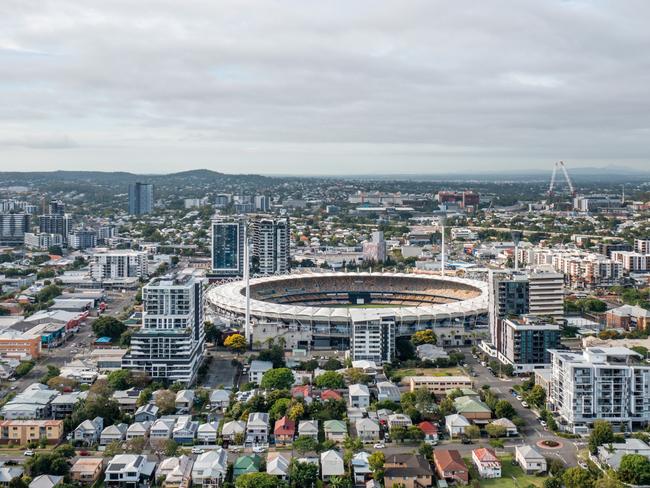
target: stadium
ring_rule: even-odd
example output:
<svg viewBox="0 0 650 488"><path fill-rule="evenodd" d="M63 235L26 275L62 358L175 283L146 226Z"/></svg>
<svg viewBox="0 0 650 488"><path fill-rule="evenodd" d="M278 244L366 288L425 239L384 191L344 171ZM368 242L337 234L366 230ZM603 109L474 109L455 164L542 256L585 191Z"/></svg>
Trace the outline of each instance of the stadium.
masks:
<svg viewBox="0 0 650 488"><path fill-rule="evenodd" d="M315 273L263 277L250 279L250 316L253 340L261 343L269 339L283 337L289 348L346 349L361 344L361 335L372 342L372 329L380 334L379 341L388 341L382 348L389 348L396 337L412 335L415 331L430 328L440 328L465 330L486 324L487 308L487 284L480 281L434 275L395 273ZM207 292L208 306L225 322L238 325L243 324L246 310L245 282L237 281L215 286Z"/></svg>

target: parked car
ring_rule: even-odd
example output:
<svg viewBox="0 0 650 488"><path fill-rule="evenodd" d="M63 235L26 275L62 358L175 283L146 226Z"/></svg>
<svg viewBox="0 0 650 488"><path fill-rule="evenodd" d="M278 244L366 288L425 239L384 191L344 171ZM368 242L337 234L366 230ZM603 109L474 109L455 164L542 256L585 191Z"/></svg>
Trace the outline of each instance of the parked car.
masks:
<svg viewBox="0 0 650 488"><path fill-rule="evenodd" d="M202 454L206 451L205 450L199 447L193 447L191 451L192 454Z"/></svg>
<svg viewBox="0 0 650 488"><path fill-rule="evenodd" d="M523 401L523 397L521 395L517 395L516 398L518 401Z"/></svg>
<svg viewBox="0 0 650 488"><path fill-rule="evenodd" d="M540 420L540 424L542 427L546 427L547 426L547 422L543 420Z"/></svg>
<svg viewBox="0 0 650 488"><path fill-rule="evenodd" d="M525 408L529 408L529 405L526 401L522 401L522 406Z"/></svg>
<svg viewBox="0 0 650 488"><path fill-rule="evenodd" d="M24 456L33 457L35 454L36 453L32 450L27 450L25 451L24 452Z"/></svg>
<svg viewBox="0 0 650 488"><path fill-rule="evenodd" d="M375 443L373 447L376 449L381 449L385 448L385 444L383 443L377 443L376 445Z"/></svg>
<svg viewBox="0 0 650 488"><path fill-rule="evenodd" d="M463 445L464 444L472 444L472 440L468 437L463 437L461 441Z"/></svg>
<svg viewBox="0 0 650 488"><path fill-rule="evenodd" d="M253 452L256 453L262 453L266 451L267 449L267 447L265 446L254 446L253 448Z"/></svg>

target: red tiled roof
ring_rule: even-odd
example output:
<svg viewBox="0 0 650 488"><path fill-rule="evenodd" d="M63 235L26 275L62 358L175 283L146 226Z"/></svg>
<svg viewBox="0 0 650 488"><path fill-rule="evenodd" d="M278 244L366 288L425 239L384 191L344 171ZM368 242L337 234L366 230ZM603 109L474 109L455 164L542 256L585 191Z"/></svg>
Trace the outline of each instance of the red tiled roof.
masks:
<svg viewBox="0 0 650 488"><path fill-rule="evenodd" d="M310 397L311 395L311 386L309 385L302 385L300 386L296 386L292 388L291 393L292 397L301 396L305 398Z"/></svg>
<svg viewBox="0 0 650 488"><path fill-rule="evenodd" d="M274 428L274 435L293 435L295 432L296 425L295 421L289 419L289 418L285 416L280 419L276 421Z"/></svg>
<svg viewBox="0 0 650 488"><path fill-rule="evenodd" d="M451 471L466 470L467 468L460 454L457 450L434 450L434 460L436 467L443 471Z"/></svg>
<svg viewBox="0 0 650 488"><path fill-rule="evenodd" d="M481 447L473 450L473 452L477 459L481 462L500 462L493 450L488 448Z"/></svg>
<svg viewBox="0 0 650 488"><path fill-rule="evenodd" d="M320 395L322 400L342 400L343 397L337 392L332 390L324 390Z"/></svg>
<svg viewBox="0 0 650 488"><path fill-rule="evenodd" d="M427 421L424 421L420 423L419 422L418 426L423 433L428 434L437 434L438 432L438 426L435 424L431 422Z"/></svg>

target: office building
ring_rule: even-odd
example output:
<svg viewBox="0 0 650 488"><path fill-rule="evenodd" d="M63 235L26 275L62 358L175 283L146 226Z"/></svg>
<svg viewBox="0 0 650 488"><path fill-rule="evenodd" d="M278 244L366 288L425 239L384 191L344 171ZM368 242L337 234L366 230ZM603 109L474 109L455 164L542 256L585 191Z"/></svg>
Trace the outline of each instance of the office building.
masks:
<svg viewBox="0 0 650 488"><path fill-rule="evenodd" d="M90 267L90 273L92 278L96 280L117 280L129 278L142 278L147 276L148 272L148 265L146 253L132 250L115 250L111 251L94 253L91 258Z"/></svg>
<svg viewBox="0 0 650 488"><path fill-rule="evenodd" d="M395 330L396 326L394 320L376 319L374 320L355 321L352 325L352 331L350 352L353 361L362 360L372 361L378 364L386 362L391 362L395 356Z"/></svg>
<svg viewBox="0 0 650 488"><path fill-rule="evenodd" d="M71 219L68 215L56 213L58 214L47 214L39 216L39 232L43 234L57 234L61 235L63 243L67 243L68 235L71 229Z"/></svg>
<svg viewBox="0 0 650 488"><path fill-rule="evenodd" d="M195 381L197 372L203 360L204 346L203 283L192 274L174 273L163 277L155 278L142 288L143 308L142 328L132 335L130 352L123 357L122 368L142 371L154 379L166 379L171 382L178 381L189 385Z"/></svg>
<svg viewBox="0 0 650 488"><path fill-rule="evenodd" d="M560 346L560 326L540 319L531 315L526 315L521 317L500 319L499 326L502 330L500 334L501 340L499 344L498 358L502 363L512 365L516 373L529 373L536 369L547 368L550 362L550 356L549 349L554 349Z"/></svg>
<svg viewBox="0 0 650 488"><path fill-rule="evenodd" d="M590 347L579 353L560 350L550 350L551 360L551 394L549 400L552 409L561 416L560 425L574 433L587 433L596 419L611 422L613 426L624 428L628 431L639 428L645 428L650 420L650 367L638 353L624 347Z"/></svg>
<svg viewBox="0 0 650 488"><path fill-rule="evenodd" d="M0 244L5 245L20 245L24 243L25 233L30 232L30 215L23 213L0 213Z"/></svg>
<svg viewBox="0 0 650 488"><path fill-rule="evenodd" d="M212 274L218 277L241 277L244 273L244 248L246 228L245 218L239 217L233 218L220 218L212 222L212 244L211 249L212 253L211 268Z"/></svg>
<svg viewBox="0 0 650 488"><path fill-rule="evenodd" d="M154 186L151 184L137 182L129 185L129 214L134 215L142 215L151 213L153 209L154 195L153 196Z"/></svg>
<svg viewBox="0 0 650 488"><path fill-rule="evenodd" d="M82 250L84 249L96 247L97 243L97 232L90 230L79 230L69 234L68 245L70 248Z"/></svg>
<svg viewBox="0 0 650 488"><path fill-rule="evenodd" d="M290 268L290 229L288 217L280 218L264 215L251 215L249 221L248 227L252 246L252 260L255 264L254 269L256 273L264 275L279 274L287 273Z"/></svg>

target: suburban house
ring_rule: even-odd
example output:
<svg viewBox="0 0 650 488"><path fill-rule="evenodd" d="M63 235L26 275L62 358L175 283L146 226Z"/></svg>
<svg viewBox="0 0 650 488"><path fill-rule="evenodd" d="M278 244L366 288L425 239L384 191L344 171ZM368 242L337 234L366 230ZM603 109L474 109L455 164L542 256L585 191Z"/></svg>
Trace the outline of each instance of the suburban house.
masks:
<svg viewBox="0 0 650 488"><path fill-rule="evenodd" d="M387 456L384 465L384 488L391 488L394 486L404 486L407 488L417 488L431 486L433 482L433 472L429 463L425 457L417 454L396 454Z"/></svg>
<svg viewBox="0 0 650 488"><path fill-rule="evenodd" d="M267 461L266 472L271 475L283 480L288 480L289 476L290 466L290 460L281 454L282 453L269 453Z"/></svg>
<svg viewBox="0 0 650 488"><path fill-rule="evenodd" d="M247 424L246 425L246 445L268 444L269 427L269 414L265 412L254 412L249 415Z"/></svg>
<svg viewBox="0 0 650 488"><path fill-rule="evenodd" d="M105 473L104 483L107 488L136 488L142 486L150 486L155 480L155 463L147 461L146 457L142 455L126 454L121 454L113 457L108 463Z"/></svg>
<svg viewBox="0 0 650 488"><path fill-rule="evenodd" d="M84 485L92 485L101 477L103 470L103 459L96 457L79 457L75 462L70 469L70 476L74 482Z"/></svg>
<svg viewBox="0 0 650 488"><path fill-rule="evenodd" d="M539 473L545 472L547 469L547 463L545 457L533 447L529 445L515 446L515 459L524 472L528 474Z"/></svg>
<svg viewBox="0 0 650 488"><path fill-rule="evenodd" d="M379 440L380 430L379 424L375 421L368 418L361 418L356 421L355 426L358 438L359 438L364 442L374 442Z"/></svg>
<svg viewBox="0 0 650 488"><path fill-rule="evenodd" d="M298 429L298 437L309 437L313 438L317 440L318 438L318 420L303 420L299 422Z"/></svg>
<svg viewBox="0 0 650 488"><path fill-rule="evenodd" d="M52 418L57 419L63 419L72 414L73 411L78 402L86 398L88 393L87 391L81 391L77 392L73 392L59 395L52 400L50 405Z"/></svg>
<svg viewBox="0 0 650 488"><path fill-rule="evenodd" d="M152 424L152 422L148 421L141 422L136 422L130 425L127 429L126 435L126 439L129 440L136 438L143 437L148 437L149 435Z"/></svg>
<svg viewBox="0 0 650 488"><path fill-rule="evenodd" d="M331 449L320 454L321 462L321 479L326 480L336 476L343 476L345 472L343 457L341 455L337 450Z"/></svg>
<svg viewBox="0 0 650 488"><path fill-rule="evenodd" d="M446 450L436 449L433 455L434 465L438 478L443 479L450 482L454 482L462 484L467 484L469 481L469 471L459 452L456 450Z"/></svg>
<svg viewBox="0 0 650 488"><path fill-rule="evenodd" d="M221 437L230 443L234 443L238 434L244 434L246 430L246 423L240 420L238 421L232 421L224 423L222 427Z"/></svg>
<svg viewBox="0 0 650 488"><path fill-rule="evenodd" d="M369 390L367 386L363 384L354 384L349 386L349 405L352 407L363 408L367 408L370 404L370 394Z"/></svg>
<svg viewBox="0 0 650 488"><path fill-rule="evenodd" d="M383 381L376 384L378 392L378 401L389 401L399 403L401 399L400 389L393 383L389 381Z"/></svg>
<svg viewBox="0 0 650 488"><path fill-rule="evenodd" d="M472 454L472 461L476 468L481 478L501 478L501 463L493 450L489 448L482 448L473 449Z"/></svg>
<svg viewBox="0 0 650 488"><path fill-rule="evenodd" d="M204 423L199 425L196 435L197 441L203 444L216 444L218 435L218 430L219 422L210 422L208 423Z"/></svg>
<svg viewBox="0 0 650 488"><path fill-rule="evenodd" d="M418 426L424 435L424 442L431 444L438 442L439 438L439 430L438 425L432 422L428 421L424 421L420 423L419 422Z"/></svg>
<svg viewBox="0 0 650 488"><path fill-rule="evenodd" d="M194 400L195 396L194 390L179 390L176 395L175 404L176 409L178 414L185 414L190 413L192 408L194 404Z"/></svg>
<svg viewBox="0 0 650 488"><path fill-rule="evenodd" d="M273 362L267 361L253 360L250 365L249 374L249 378L250 382L260 385L264 374L265 373L273 368Z"/></svg>
<svg viewBox="0 0 650 488"><path fill-rule="evenodd" d="M0 486L4 487L8 487L11 483L14 480L22 477L24 470L22 467L16 466L0 466Z"/></svg>
<svg viewBox="0 0 650 488"><path fill-rule="evenodd" d="M168 418L162 418L155 421L151 426L149 434L151 440L160 439L166 439L171 438L172 433L176 420Z"/></svg>
<svg viewBox="0 0 650 488"><path fill-rule="evenodd" d="M295 433L296 425L295 421L291 420L286 415L275 422L274 431L274 437L276 445L284 445L292 443Z"/></svg>
<svg viewBox="0 0 650 488"><path fill-rule="evenodd" d="M221 484L226 477L228 465L227 452L221 448L207 451L197 457L192 468L192 480L194 485L198 485L204 487L214 487L221 486Z"/></svg>
<svg viewBox="0 0 650 488"><path fill-rule="evenodd" d="M152 422L156 421L159 412L159 408L154 404L148 403L143 405L137 409L134 416L134 420L137 422L142 422L147 421Z"/></svg>
<svg viewBox="0 0 650 488"><path fill-rule="evenodd" d="M491 409L486 404L475 397L469 396L464 396L454 399L454 407L457 413L476 423L486 423L491 419L492 413Z"/></svg>
<svg viewBox="0 0 650 488"><path fill-rule="evenodd" d="M370 455L369 453L363 451L354 455L351 462L353 474L353 481L355 485L364 485L370 479L372 475L372 471L370 467L368 459Z"/></svg>
<svg viewBox="0 0 650 488"><path fill-rule="evenodd" d="M627 454L640 454L650 459L650 446L641 440L634 438L626 438L624 443L613 443L598 447L597 457L599 461L617 471L623 456Z"/></svg>
<svg viewBox="0 0 650 488"><path fill-rule="evenodd" d="M506 436L515 436L518 434L518 430L515 424L509 419L505 418L495 420L489 424L494 425L503 426L506 430Z"/></svg>
<svg viewBox="0 0 650 488"><path fill-rule="evenodd" d="M260 456L256 454L250 455L244 455L237 458L233 466L233 477L235 478L243 474L254 473L259 472L261 464L261 460Z"/></svg>
<svg viewBox="0 0 650 488"><path fill-rule="evenodd" d="M46 419L51 417L51 403L55 397L59 396L59 392L39 383L34 383L5 403L0 410L0 414L5 420L28 419Z"/></svg>
<svg viewBox="0 0 650 488"><path fill-rule="evenodd" d="M133 414L137 409L137 401L140 395L141 390L136 388L131 388L127 390L119 390L114 392L112 398L117 401L121 412Z"/></svg>
<svg viewBox="0 0 650 488"><path fill-rule="evenodd" d="M307 405L313 401L312 394L312 390L310 385L300 385L294 386L291 390L291 394L292 398L304 400Z"/></svg>
<svg viewBox="0 0 650 488"><path fill-rule="evenodd" d="M397 427L402 427L406 428L411 426L412 424L411 418L409 416L402 413L395 413L388 416L387 424L390 429Z"/></svg>
<svg viewBox="0 0 650 488"><path fill-rule="evenodd" d="M446 429L451 437L456 437L464 435L466 427L472 424L462 415L458 414L453 414L445 417L445 425Z"/></svg>
<svg viewBox="0 0 650 488"><path fill-rule="evenodd" d="M60 484L63 480L63 476L57 476L46 474L41 475L37 476L29 483L28 488L53 488Z"/></svg>
<svg viewBox="0 0 650 488"><path fill-rule="evenodd" d="M210 397L210 405L213 410L224 410L228 408L230 404L230 393L223 389L219 389L211 392Z"/></svg>
<svg viewBox="0 0 650 488"><path fill-rule="evenodd" d="M321 392L320 397L321 401L325 402L326 401L331 400L335 401L339 401L343 400L343 396L339 393L335 391L330 389L326 389Z"/></svg>
<svg viewBox="0 0 650 488"><path fill-rule="evenodd" d="M161 462L158 474L159 477L165 476L165 480L162 484L163 488L189 488L190 486L193 460L185 455L181 455L180 457L174 457L168 458Z"/></svg>
<svg viewBox="0 0 650 488"><path fill-rule="evenodd" d="M325 438L332 441L339 442L343 442L347 434L347 426L345 422L341 420L325 420L324 423L324 430Z"/></svg>
<svg viewBox="0 0 650 488"><path fill-rule="evenodd" d="M103 419L100 417L96 417L92 420L84 420L73 432L73 439L78 442L81 442L87 445L92 445L98 443L103 429Z"/></svg>
<svg viewBox="0 0 650 488"><path fill-rule="evenodd" d="M172 431L172 436L173 440L180 444L190 445L193 443L197 433L198 427L198 421L192 421L192 417L189 415L182 415L184 416L179 416Z"/></svg>
<svg viewBox="0 0 650 488"><path fill-rule="evenodd" d="M126 433L128 428L128 424L123 423L111 425L103 429L100 435L100 445L107 445L114 441L121 441L125 439Z"/></svg>

